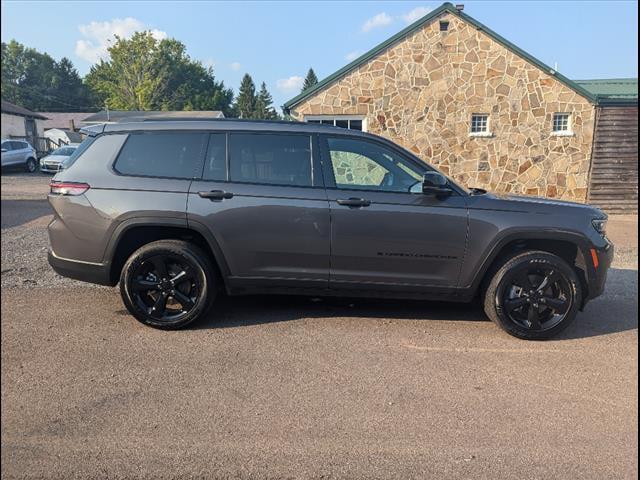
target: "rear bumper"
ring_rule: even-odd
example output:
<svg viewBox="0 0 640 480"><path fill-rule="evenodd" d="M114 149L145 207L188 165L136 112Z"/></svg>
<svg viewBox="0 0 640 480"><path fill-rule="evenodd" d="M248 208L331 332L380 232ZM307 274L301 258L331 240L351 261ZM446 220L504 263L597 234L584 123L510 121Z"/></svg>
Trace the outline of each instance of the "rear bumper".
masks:
<svg viewBox="0 0 640 480"><path fill-rule="evenodd" d="M85 282L109 286L115 285L110 278L110 269L108 264L101 264L77 261L58 257L49 249L48 256L48 261L52 268L60 275Z"/></svg>

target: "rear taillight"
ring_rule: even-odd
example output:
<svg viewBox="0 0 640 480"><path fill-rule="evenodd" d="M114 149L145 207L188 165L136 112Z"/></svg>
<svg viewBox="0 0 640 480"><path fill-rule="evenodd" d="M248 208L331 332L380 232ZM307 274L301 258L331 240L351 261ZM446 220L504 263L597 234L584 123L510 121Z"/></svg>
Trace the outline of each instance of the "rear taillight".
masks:
<svg viewBox="0 0 640 480"><path fill-rule="evenodd" d="M77 182L63 182L51 181L49 185L50 187L50 193L53 194L75 196L80 195L84 193L90 188L89 184Z"/></svg>

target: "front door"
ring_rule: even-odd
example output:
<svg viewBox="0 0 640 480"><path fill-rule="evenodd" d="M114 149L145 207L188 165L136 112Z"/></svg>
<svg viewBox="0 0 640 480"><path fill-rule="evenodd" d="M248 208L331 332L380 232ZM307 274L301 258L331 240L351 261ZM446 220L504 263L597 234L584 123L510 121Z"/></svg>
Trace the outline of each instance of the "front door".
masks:
<svg viewBox="0 0 640 480"><path fill-rule="evenodd" d="M188 223L204 225L214 237L227 262L230 276L228 280L231 287L277 287L328 288L330 235L329 209L319 166L315 168L312 153L313 136L301 134L238 132L238 133L211 133L201 179L194 181L190 188L188 204Z"/></svg>
<svg viewBox="0 0 640 480"><path fill-rule="evenodd" d="M323 164L331 215L331 259L330 288L375 288L408 291L420 291L452 288L456 286L465 253L467 230L467 210L464 195L455 193L445 199L422 194L422 176L429 167L385 143L363 138L337 135L322 137Z"/></svg>

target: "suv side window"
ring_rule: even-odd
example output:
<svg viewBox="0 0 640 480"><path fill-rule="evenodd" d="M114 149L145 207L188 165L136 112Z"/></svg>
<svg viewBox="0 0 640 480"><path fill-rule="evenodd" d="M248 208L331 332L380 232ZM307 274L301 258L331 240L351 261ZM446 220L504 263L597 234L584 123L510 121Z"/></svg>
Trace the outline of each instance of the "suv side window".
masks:
<svg viewBox="0 0 640 480"><path fill-rule="evenodd" d="M312 186L311 147L311 137L307 135L282 134L238 133L229 135L230 173L230 180L238 182L258 183L297 186Z"/></svg>
<svg viewBox="0 0 640 480"><path fill-rule="evenodd" d="M358 139L343 137L327 137L327 144L336 185L337 189L352 189L375 190L390 192L421 192L422 179L424 171L394 151L376 143Z"/></svg>
<svg viewBox="0 0 640 480"><path fill-rule="evenodd" d="M226 139L227 137L225 133L210 134L203 174L203 180L212 180L223 181L227 180L226 149Z"/></svg>
<svg viewBox="0 0 640 480"><path fill-rule="evenodd" d="M1 147L1 148L7 151L9 151L13 150L12 142L8 141L2 142Z"/></svg>
<svg viewBox="0 0 640 480"><path fill-rule="evenodd" d="M192 178L197 176L197 170L200 166L208 134L196 132L163 132L161 133L138 133L130 134L117 158L114 167L117 172L124 175L177 178Z"/></svg>

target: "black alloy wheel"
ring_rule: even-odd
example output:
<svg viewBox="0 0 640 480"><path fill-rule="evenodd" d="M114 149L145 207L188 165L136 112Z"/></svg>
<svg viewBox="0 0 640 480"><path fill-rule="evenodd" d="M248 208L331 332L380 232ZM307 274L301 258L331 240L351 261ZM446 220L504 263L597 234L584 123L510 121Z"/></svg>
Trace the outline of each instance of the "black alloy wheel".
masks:
<svg viewBox="0 0 640 480"><path fill-rule="evenodd" d="M570 309L573 301L571 290L568 280L555 268L551 266L524 265L507 273L506 284L500 302L505 313L511 321L524 328L534 330L548 330L562 322Z"/></svg>
<svg viewBox="0 0 640 480"><path fill-rule="evenodd" d="M137 265L131 277L130 289L136 305L144 313L160 321L176 321L185 316L194 308L201 291L201 285L193 271L193 267L183 258L173 255L159 254L148 258Z"/></svg>
<svg viewBox="0 0 640 480"><path fill-rule="evenodd" d="M525 251L508 258L489 272L484 293L484 310L488 317L508 333L519 338L535 340L548 339L556 335L572 323L576 316L582 301L582 288L576 269L557 255L542 251Z"/></svg>
<svg viewBox="0 0 640 480"><path fill-rule="evenodd" d="M185 241L177 240L160 240L145 245L132 254L122 269L120 281L120 289L124 304L132 315L144 324L161 329L178 329L196 320L205 314L216 296L214 269L207 255L197 246Z"/></svg>

